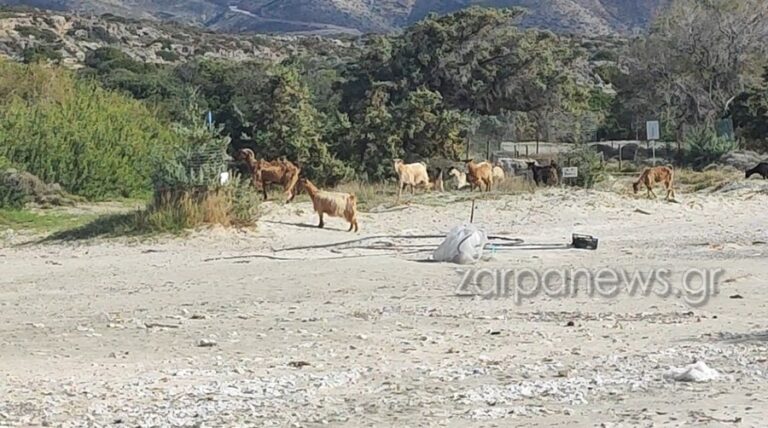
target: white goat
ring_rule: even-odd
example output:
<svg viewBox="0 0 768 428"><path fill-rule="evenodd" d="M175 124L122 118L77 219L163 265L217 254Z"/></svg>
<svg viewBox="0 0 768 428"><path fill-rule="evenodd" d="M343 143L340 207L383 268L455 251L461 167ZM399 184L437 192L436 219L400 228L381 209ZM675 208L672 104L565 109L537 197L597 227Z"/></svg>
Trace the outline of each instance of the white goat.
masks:
<svg viewBox="0 0 768 428"><path fill-rule="evenodd" d="M427 170L427 166L422 162L406 164L400 159L394 159L394 168L398 176L398 200L400 199L402 191L406 186L410 186L412 195L416 194L415 193L414 187L422 185L426 188L430 188L430 183Z"/></svg>
<svg viewBox="0 0 768 428"><path fill-rule="evenodd" d="M467 178L465 173L461 171L454 167L449 170L449 175L453 177L453 181L456 188L458 190L462 189L468 186Z"/></svg>
<svg viewBox="0 0 768 428"><path fill-rule="evenodd" d="M495 166L494 165L492 174L493 176L493 181L496 182L500 182L504 180L505 178L505 173L503 169L499 166Z"/></svg>

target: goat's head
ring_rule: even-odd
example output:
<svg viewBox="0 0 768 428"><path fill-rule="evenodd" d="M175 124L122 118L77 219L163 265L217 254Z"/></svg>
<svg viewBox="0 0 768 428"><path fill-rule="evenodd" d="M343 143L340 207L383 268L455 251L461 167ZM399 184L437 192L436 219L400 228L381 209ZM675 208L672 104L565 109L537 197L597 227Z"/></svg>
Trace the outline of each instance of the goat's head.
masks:
<svg viewBox="0 0 768 428"><path fill-rule="evenodd" d="M637 194L639 189L640 181L638 181L633 183L633 191L636 195Z"/></svg>
<svg viewBox="0 0 768 428"><path fill-rule="evenodd" d="M296 194L298 194L302 192L306 187L308 181L306 177L302 176L298 179L295 189Z"/></svg>
<svg viewBox="0 0 768 428"><path fill-rule="evenodd" d="M245 160L247 161L255 159L255 155L253 151L253 150L246 148L243 148L239 149L235 157L236 159L241 160Z"/></svg>
<svg viewBox="0 0 768 428"><path fill-rule="evenodd" d="M536 163L534 162L526 162L526 163L528 167L528 169L534 169L534 168L536 165Z"/></svg>

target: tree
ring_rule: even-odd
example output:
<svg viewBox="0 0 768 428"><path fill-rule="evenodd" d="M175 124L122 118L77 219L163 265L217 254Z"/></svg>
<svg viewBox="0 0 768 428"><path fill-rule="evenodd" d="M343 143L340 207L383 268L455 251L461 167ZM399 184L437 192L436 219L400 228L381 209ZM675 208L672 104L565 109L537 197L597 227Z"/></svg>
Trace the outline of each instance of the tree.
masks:
<svg viewBox="0 0 768 428"><path fill-rule="evenodd" d="M417 159L426 159L434 157L439 157L451 159L458 159L459 154L462 150L462 140L460 136L462 117L458 112L444 108L442 94L422 88L410 93L406 99L395 108L395 122L399 124L400 136L400 152L397 157L413 156Z"/></svg>
<svg viewBox="0 0 768 428"><path fill-rule="evenodd" d="M264 91L265 97L262 105L258 106L257 114L251 126L253 138L252 145L258 155L271 160L284 156L300 165L304 173L313 180L323 184L333 184L348 176L351 171L330 153L328 146L321 139L322 124L320 123L318 113L310 101L310 95L307 87L301 80L296 69L279 65L272 69Z"/></svg>
<svg viewBox="0 0 768 428"><path fill-rule="evenodd" d="M759 82L760 73L765 62L766 43L768 39L768 4L763 0L747 0L736 2L728 0L677 0L660 14L647 38L637 40L631 45L624 64L630 77L626 80L625 95L632 99L636 113L647 112L661 112L664 121L674 123L679 139L687 126L712 125L714 121L728 114L737 95Z"/></svg>
<svg viewBox="0 0 768 428"><path fill-rule="evenodd" d="M739 131L740 136L746 140L747 146L764 152L768 150L768 67L763 75L763 84L750 90L740 95L734 103L733 113L734 125Z"/></svg>

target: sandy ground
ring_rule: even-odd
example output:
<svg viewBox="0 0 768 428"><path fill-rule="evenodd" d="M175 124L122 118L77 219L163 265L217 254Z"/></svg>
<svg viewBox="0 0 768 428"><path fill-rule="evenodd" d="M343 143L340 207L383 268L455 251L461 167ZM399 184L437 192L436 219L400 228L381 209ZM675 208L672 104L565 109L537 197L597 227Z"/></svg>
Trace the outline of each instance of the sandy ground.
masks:
<svg viewBox="0 0 768 428"><path fill-rule="evenodd" d="M361 234L347 234L345 221L331 218L320 231L309 204L266 204L258 229L246 232L208 230L187 238L132 242L121 240L19 246L6 242L0 254L0 426L456 426L766 426L768 394L768 186L753 180L749 186L712 193L679 194L679 203L652 201L609 192L549 190L477 203L475 221L489 233L524 239L521 247L502 248L476 267L493 269L608 268L631 270L671 269L675 286L686 269L724 269L719 287L706 305L689 306L684 298L632 295L626 290L614 298L586 295L483 298L456 295L462 277L454 264L424 262L430 252L413 252L439 244L439 240L388 240L390 249L332 248L276 252L272 249L329 243L379 234L441 234L468 219L469 201L441 207L413 204L400 210L360 214ZM676 382L663 376L670 367L680 367L701 360L721 375L705 383ZM571 233L588 233L601 239L597 251L556 248L570 242Z"/></svg>

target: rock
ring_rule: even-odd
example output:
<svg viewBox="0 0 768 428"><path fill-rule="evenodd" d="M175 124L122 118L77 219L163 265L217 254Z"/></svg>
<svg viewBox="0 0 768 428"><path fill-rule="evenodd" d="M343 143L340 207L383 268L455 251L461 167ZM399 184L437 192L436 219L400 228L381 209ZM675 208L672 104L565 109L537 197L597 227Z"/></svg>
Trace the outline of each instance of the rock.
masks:
<svg viewBox="0 0 768 428"><path fill-rule="evenodd" d="M216 341L212 339L200 339L197 343L198 348L199 347L214 347L218 345Z"/></svg>
<svg viewBox="0 0 768 428"><path fill-rule="evenodd" d="M737 151L733 151L722 156L719 161L720 164L728 165L740 171L744 171L753 167L762 161L768 160L768 156L759 154L757 152L745 150L739 150Z"/></svg>
<svg viewBox="0 0 768 428"><path fill-rule="evenodd" d="M699 361L695 363L681 368L671 368L662 376L666 379L682 382L706 382L717 379L720 375L717 371L709 367L703 362L703 361Z"/></svg>

